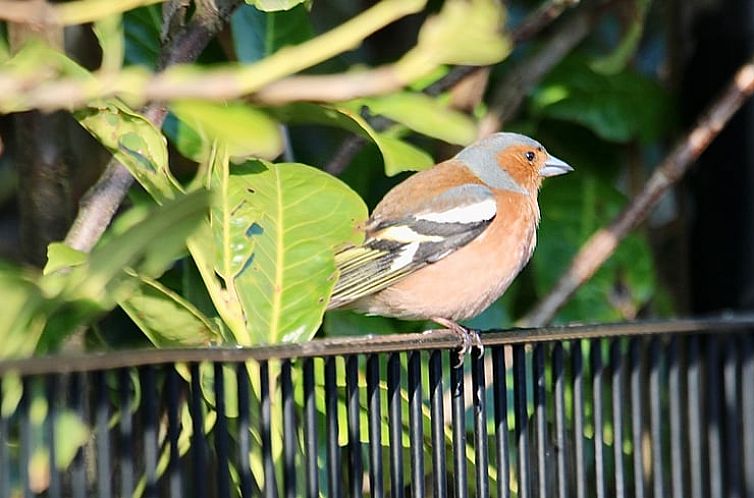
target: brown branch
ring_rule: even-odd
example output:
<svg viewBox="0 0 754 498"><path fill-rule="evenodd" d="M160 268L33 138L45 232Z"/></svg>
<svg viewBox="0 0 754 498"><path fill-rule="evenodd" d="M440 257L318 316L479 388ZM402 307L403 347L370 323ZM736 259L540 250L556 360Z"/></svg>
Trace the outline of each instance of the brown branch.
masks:
<svg viewBox="0 0 754 498"><path fill-rule="evenodd" d="M86 252L91 250L109 224L132 184L134 180L127 169L113 158L99 179L87 192L81 200L77 216L65 239L65 244L75 249ZM197 2L197 9L192 20L169 40L162 48L158 64L160 70L172 65L195 60L207 44L222 27L241 0L219 0L215 2ZM155 102L147 105L141 112L159 128L168 112L162 103Z"/></svg>
<svg viewBox="0 0 754 498"><path fill-rule="evenodd" d="M517 43L527 41L535 36L562 14L566 9L577 5L580 0L551 0L544 3L519 24L512 34L513 40Z"/></svg>
<svg viewBox="0 0 754 498"><path fill-rule="evenodd" d="M580 286L586 282L614 252L621 240L644 220L661 198L686 172L690 166L719 134L733 115L754 92L754 56L736 72L728 87L701 116L694 128L681 139L648 180L643 189L617 217L610 225L598 231L584 244L552 291L526 315L522 322L526 326L541 326L549 322L558 310Z"/></svg>

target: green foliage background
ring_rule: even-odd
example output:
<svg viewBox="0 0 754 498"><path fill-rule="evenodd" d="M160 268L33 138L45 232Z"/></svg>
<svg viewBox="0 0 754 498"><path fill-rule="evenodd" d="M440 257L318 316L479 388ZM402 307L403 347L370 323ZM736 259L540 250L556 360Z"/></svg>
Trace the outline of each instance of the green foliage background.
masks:
<svg viewBox="0 0 754 498"><path fill-rule="evenodd" d="M74 97L71 112L80 125L130 171L137 180L120 215L91 253L85 254L54 241L44 273L8 262L0 267L0 292L4 309L0 316L0 358L56 349L83 326L94 347L133 345L135 329L157 347L235 343L245 345L308 340L316 334L341 335L416 330L426 326L343 312L323 314L335 277L333 250L359 240L358 226L385 191L412 171L428 167L475 140L480 124L494 109L495 96L520 59L535 56L540 39L514 46L510 29L532 5L514 3L510 11L494 0L429 2L385 0L368 9L342 2L257 1L239 5L223 35L206 48L196 63L169 67L160 75L161 83L181 88L199 80L237 89L233 98L201 98L179 92L166 103L170 113L160 129L139 113L159 62L162 16L159 4L144 6L95 20L93 28L102 58L93 71L39 40L13 47L5 36L0 46L0 72L13 79L35 74L72 83ZM628 152L648 150L663 142L674 125L672 101L653 71L639 71L635 63L649 2L627 2L637 15L621 26L607 16L602 36L599 29L536 84L507 128L533 136L576 168L574 175L546 183L541 194L542 219L538 245L533 261L503 298L469 325L484 329L508 327L551 288L585 238L614 217L627 200ZM646 236L636 232L558 314L557 321L612 321L666 312ZM391 91L344 100L269 102L254 100L254 92L295 73L351 75L371 67L387 68L396 82ZM454 88L438 95L424 92L457 65L491 66L487 92L469 108L454 107ZM331 162L340 142L350 136L362 137L363 146L338 177L322 171ZM0 97L2 112L28 111L37 107L34 93L11 92ZM394 46L381 45L375 32L414 12Z"/></svg>

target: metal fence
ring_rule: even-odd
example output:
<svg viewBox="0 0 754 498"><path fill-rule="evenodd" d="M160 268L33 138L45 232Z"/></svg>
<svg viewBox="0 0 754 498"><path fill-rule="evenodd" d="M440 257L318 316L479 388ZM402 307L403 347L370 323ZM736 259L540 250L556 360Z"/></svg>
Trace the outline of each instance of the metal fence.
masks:
<svg viewBox="0 0 754 498"><path fill-rule="evenodd" d="M448 332L313 341L307 344L248 349L160 350L0 362L0 496L97 497L365 496L592 497L616 496L693 498L754 496L754 334L754 317L732 319L508 331L484 334L485 354L472 353L461 366L455 366L457 338Z"/></svg>

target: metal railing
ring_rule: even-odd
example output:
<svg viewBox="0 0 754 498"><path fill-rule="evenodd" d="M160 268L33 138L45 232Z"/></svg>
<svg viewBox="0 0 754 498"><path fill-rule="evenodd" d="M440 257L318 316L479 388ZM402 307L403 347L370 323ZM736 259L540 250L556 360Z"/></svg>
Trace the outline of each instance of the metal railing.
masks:
<svg viewBox="0 0 754 498"><path fill-rule="evenodd" d="M602 497L609 496L703 498L754 496L754 334L754 316L723 319L504 331L484 334L485 354L474 352L456 368L457 338L449 332L337 339L253 349L153 350L0 362L0 496L103 497L393 496Z"/></svg>

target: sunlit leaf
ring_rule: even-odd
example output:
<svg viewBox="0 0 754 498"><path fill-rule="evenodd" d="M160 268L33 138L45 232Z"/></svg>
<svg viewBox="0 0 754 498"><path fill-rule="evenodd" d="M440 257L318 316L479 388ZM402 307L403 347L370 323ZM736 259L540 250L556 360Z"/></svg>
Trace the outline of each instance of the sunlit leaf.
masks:
<svg viewBox="0 0 754 498"><path fill-rule="evenodd" d="M57 242L53 242L48 246L47 257L47 262L42 273L46 275L55 272L63 268L70 268L84 263L87 258L87 254L72 248L63 243Z"/></svg>
<svg viewBox="0 0 754 498"><path fill-rule="evenodd" d="M57 415L57 419L54 427L55 447L56 451L55 458L57 468L62 470L68 468L80 448L88 442L90 434L90 430L84 421L80 418L78 414L68 409L63 409Z"/></svg>
<svg viewBox="0 0 754 498"><path fill-rule="evenodd" d="M393 175L403 171L414 171L424 169L434 164L434 160L429 154L405 141L386 133L378 132L357 112L347 107L333 107L302 103L283 107L275 111L283 120L292 123L302 123L317 124L342 128L372 141L376 144L382 155L386 174Z"/></svg>
<svg viewBox="0 0 754 498"><path fill-rule="evenodd" d="M459 145L467 145L475 140L477 134L475 124L471 118L442 104L439 100L420 93L401 92L378 97L373 97L357 100L354 104L367 106L371 113L384 116L402 124L419 133Z"/></svg>
<svg viewBox="0 0 754 498"><path fill-rule="evenodd" d="M166 139L150 121L140 114L130 109L125 105L113 99L95 106L79 110L74 113L77 120L114 155L117 160L126 167L142 186L159 202L173 198L178 188L169 171Z"/></svg>
<svg viewBox="0 0 754 498"><path fill-rule="evenodd" d="M420 53L433 59L440 64L448 64L487 65L499 62L507 56L511 49L510 40L500 32L505 23L506 12L501 3L493 0L476 0L471 2L463 0L447 0L439 14L427 20L420 31L417 47L411 51L415 54ZM410 51L407 57L412 55Z"/></svg>
<svg viewBox="0 0 754 498"><path fill-rule="evenodd" d="M310 339L319 325L335 280L334 247L359 240L362 236L355 227L367 218L366 208L361 199L343 183L322 171L300 164L273 164L256 161L231 168L228 183L242 185L238 189L246 192L244 203L248 204L250 213L259 213L253 229L232 232L243 240L229 240L230 244L252 244L253 252L235 279L235 288L244 307L249 337L238 339L243 344L257 344ZM222 226L213 226L213 230L223 230Z"/></svg>
<svg viewBox="0 0 754 498"><path fill-rule="evenodd" d="M195 160L202 161L207 159L212 142L221 138L231 158L235 160L240 160L251 157L257 157L271 159L276 157L282 152L283 142L279 125L264 112L244 103L228 103L224 104L204 101L181 101L171 104L171 111L192 130L194 134L202 139L200 145L187 148L187 141L178 139L177 144L183 147L182 153Z"/></svg>

